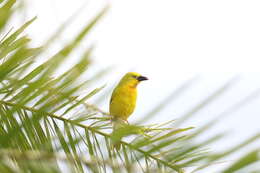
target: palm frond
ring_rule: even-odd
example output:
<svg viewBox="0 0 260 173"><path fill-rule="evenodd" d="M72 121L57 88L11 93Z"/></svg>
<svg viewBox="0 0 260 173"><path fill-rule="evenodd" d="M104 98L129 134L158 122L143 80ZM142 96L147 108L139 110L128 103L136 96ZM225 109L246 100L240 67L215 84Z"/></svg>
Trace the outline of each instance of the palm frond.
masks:
<svg viewBox="0 0 260 173"><path fill-rule="evenodd" d="M190 110L178 120L172 120L161 124L141 125L146 119L155 116L169 104L173 99L177 99L194 83L194 79L188 81L175 90L156 107L152 108L150 112L136 124L123 124L121 128L113 133L111 118L107 112L87 101L101 91L105 86L91 87L96 80L106 74L106 69L98 71L90 78L82 80L82 75L92 65L90 60L92 49L92 45L83 53L77 63L58 75L57 71L76 49L90 32L108 9L107 6L83 28L76 37L55 53L46 58L46 62L36 65L38 55L45 56L44 52L51 46L51 42L62 33L71 19L61 27L40 47L30 48L30 39L25 33L27 27L31 25L36 18L33 18L17 29L7 29L7 25L17 7L14 6L15 1L11 0L1 1L0 16L0 29L1 33L0 50L0 153L0 172L61 172L64 168L70 172L183 172L188 168L192 167L194 171L199 171L221 160L258 140L259 133L245 141L220 153L209 151L208 147L213 143L224 137L225 133L221 132L202 141L195 141L198 136L209 129L213 124L222 119L217 119L197 129L193 127L179 127L186 121L226 92L235 84L235 79L228 82ZM226 168L225 172L232 172L243 169L257 162L259 150L257 149L250 152ZM231 112L247 103L258 95L254 93L222 113L219 117ZM116 141L122 146L119 151L113 147ZM105 93L99 97L98 101L104 100Z"/></svg>

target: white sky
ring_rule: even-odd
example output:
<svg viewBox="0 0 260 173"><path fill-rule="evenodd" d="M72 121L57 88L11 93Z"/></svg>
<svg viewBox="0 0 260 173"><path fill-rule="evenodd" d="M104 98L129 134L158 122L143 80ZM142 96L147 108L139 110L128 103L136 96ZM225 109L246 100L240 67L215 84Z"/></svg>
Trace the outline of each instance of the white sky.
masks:
<svg viewBox="0 0 260 173"><path fill-rule="evenodd" d="M96 46L93 59L98 68L111 66L115 67L110 78L102 82L112 85L127 71L133 70L147 76L151 79L139 86L139 97L137 110L130 121L134 121L141 114L160 101L171 91L176 88L183 82L198 74L202 77L194 86L180 98L173 102L159 117L155 117L154 121L163 121L176 118L211 93L235 74L241 74L241 80L228 92L217 100L206 109L201 111L195 118L185 125L192 126L199 126L245 96L260 87L260 61L260 0L220 0L216 1L204 0L115 0L89 0L85 1L79 0L45 0L39 1L27 0L32 8L26 15L27 20L37 15L38 19L29 29L36 44L40 44L51 33L75 12L80 11L78 18L71 23L71 27L63 34L56 46L58 48L62 44L71 39L78 30L84 26L94 14L106 4L110 4L110 9L108 13L94 30L89 38L80 47L81 52L93 42ZM259 123L259 107L260 99L256 100L227 118L224 123L216 127L216 131L232 129L236 132L227 144L221 144L216 148L224 148L260 130ZM107 109L106 103L103 108Z"/></svg>

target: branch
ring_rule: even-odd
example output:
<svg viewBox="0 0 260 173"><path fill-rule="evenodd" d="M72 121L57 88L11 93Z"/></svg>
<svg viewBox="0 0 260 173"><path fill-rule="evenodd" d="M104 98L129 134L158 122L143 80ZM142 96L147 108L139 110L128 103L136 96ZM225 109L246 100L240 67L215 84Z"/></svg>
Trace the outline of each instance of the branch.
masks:
<svg viewBox="0 0 260 173"><path fill-rule="evenodd" d="M170 162L165 161L150 154L150 153L143 150L131 144L124 141L120 141L121 144L124 145L133 150L135 150L152 159L174 170L180 173L183 173L183 171L180 166L171 164ZM111 135L98 130L92 127L75 122L72 120L67 119L58 115L46 112L42 112L44 113L48 116L74 125L91 131L104 137L112 139ZM9 106L18 107L25 110L32 112L38 113L39 111L37 109L18 104L0 100L0 104L4 104Z"/></svg>
<svg viewBox="0 0 260 173"><path fill-rule="evenodd" d="M13 158L14 158L17 160L47 160L56 159L61 161L72 162L72 163L75 161L81 162L90 168L95 166L99 163L103 163L104 161L98 160L97 159L87 160L83 157L73 157L71 154L67 153L66 152L66 156L58 153L54 153L43 151L30 150L22 151L15 149L0 149L0 159L5 159L6 157L7 156ZM112 167L118 168L121 166L116 164L108 161L105 161L106 163L107 164Z"/></svg>

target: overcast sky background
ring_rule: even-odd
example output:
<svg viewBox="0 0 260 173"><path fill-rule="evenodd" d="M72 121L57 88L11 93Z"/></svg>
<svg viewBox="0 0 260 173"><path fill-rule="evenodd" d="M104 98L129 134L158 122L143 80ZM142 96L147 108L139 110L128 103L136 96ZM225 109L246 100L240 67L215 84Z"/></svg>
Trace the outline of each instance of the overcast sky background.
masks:
<svg viewBox="0 0 260 173"><path fill-rule="evenodd" d="M129 121L133 122L138 119L152 107L157 104L184 82L195 76L199 76L192 86L177 99L173 101L165 110L151 120L150 123L163 122L172 119L177 119L188 111L234 76L239 76L236 84L206 108L197 113L195 117L182 126L200 126L251 93L260 88L260 72L259 68L260 46L260 1L254 0L220 0L216 1L202 0L195 1L191 0L176 1L172 0L89 0L44 0L40 1L26 0L29 9L24 16L20 16L20 19L29 19L36 15L39 19L28 29L35 45L39 45L64 22L75 13L79 12L76 19L72 21L69 27L55 45L54 50L59 48L68 41L101 9L107 4L111 6L107 14L99 23L79 49L79 52L83 51L94 42L95 47L93 58L95 69L106 68L112 65L113 69L110 76L102 80L100 84L106 83L108 87L115 85L119 78L130 70L138 72L146 76L150 79L140 85L139 90L138 106L134 114ZM226 148L260 131L260 111L260 100L255 93L256 98L251 102L235 111L212 130L212 134L224 130L230 130L234 132L224 142L214 146L214 150ZM101 106L104 110L108 109L109 98ZM72 59L67 65L74 63ZM80 55L76 53L75 58ZM256 144L251 147L260 146Z"/></svg>

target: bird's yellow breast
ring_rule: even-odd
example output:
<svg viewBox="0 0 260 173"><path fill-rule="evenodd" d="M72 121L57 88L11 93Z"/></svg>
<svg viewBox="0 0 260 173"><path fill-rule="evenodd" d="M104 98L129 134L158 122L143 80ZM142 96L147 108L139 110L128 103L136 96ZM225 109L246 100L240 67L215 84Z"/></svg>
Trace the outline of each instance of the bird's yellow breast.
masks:
<svg viewBox="0 0 260 173"><path fill-rule="evenodd" d="M137 90L135 87L125 86L123 87L119 87L115 89L112 95L110 103L110 114L115 117L118 118L125 120L132 114L135 108L137 95Z"/></svg>

